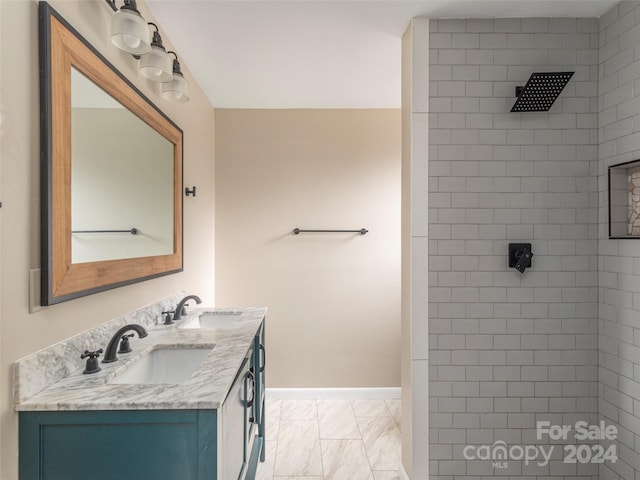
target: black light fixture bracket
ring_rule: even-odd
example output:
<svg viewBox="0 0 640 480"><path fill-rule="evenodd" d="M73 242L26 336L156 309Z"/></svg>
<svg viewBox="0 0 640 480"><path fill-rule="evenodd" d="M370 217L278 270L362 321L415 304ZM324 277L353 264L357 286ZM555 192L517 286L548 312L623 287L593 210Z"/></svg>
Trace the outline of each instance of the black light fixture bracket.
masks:
<svg viewBox="0 0 640 480"><path fill-rule="evenodd" d="M124 5L120 8L127 10L131 10L139 14L140 14L139 10L137 9L137 5L136 0L124 0ZM116 5L115 0L105 0L106 2L111 8L114 12L118 12L118 9Z"/></svg>

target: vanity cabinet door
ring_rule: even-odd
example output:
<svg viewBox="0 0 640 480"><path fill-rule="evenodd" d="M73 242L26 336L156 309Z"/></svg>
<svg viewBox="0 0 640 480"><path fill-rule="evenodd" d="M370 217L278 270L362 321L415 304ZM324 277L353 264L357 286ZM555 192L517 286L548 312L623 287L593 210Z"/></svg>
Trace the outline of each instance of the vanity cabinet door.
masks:
<svg viewBox="0 0 640 480"><path fill-rule="evenodd" d="M169 410L147 411L134 411L20 412L19 450L20 480L85 480L89 478L128 480L165 480L169 479L192 480L211 480L216 478L216 436L217 410Z"/></svg>
<svg viewBox="0 0 640 480"><path fill-rule="evenodd" d="M244 478L249 455L250 443L250 436L254 393L253 376L249 370L251 365L249 358L247 355L221 408L221 434L219 455L221 463L221 480L236 480Z"/></svg>
<svg viewBox="0 0 640 480"><path fill-rule="evenodd" d="M265 338L265 327L263 322L254 339L252 362L251 370L255 377L255 392L256 398L254 404L254 414L255 422L258 426L258 435L263 440L265 436L265 421L264 417L265 407L265 383L266 361ZM265 460L265 453L263 448L260 457L261 462Z"/></svg>

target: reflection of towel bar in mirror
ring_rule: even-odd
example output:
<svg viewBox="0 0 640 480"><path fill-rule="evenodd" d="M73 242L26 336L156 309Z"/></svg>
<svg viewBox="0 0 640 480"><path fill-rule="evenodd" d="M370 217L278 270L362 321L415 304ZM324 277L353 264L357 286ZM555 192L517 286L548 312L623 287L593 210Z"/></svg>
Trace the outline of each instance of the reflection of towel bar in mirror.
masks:
<svg viewBox="0 0 640 480"><path fill-rule="evenodd" d="M297 234L302 233L359 233L365 235L369 231L364 228L356 230L305 230L297 228L294 228L293 233L297 235Z"/></svg>
<svg viewBox="0 0 640 480"><path fill-rule="evenodd" d="M132 229L118 230L75 230L70 232L73 234L96 233L129 233L133 235L137 235L138 233L138 229L136 228L130 228Z"/></svg>

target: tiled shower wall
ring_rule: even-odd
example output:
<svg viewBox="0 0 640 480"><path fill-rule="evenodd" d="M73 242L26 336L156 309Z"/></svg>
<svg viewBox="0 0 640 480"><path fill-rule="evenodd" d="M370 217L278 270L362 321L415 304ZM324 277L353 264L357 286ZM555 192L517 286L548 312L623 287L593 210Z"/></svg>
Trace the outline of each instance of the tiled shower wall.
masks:
<svg viewBox="0 0 640 480"><path fill-rule="evenodd" d="M622 2L600 18L599 130L600 138L599 192L600 198L599 221L599 351L599 411L602 419L618 427L618 462L604 464L600 471L601 479L640 479L640 240L608 240L607 166L640 158L640 2Z"/></svg>
<svg viewBox="0 0 640 480"><path fill-rule="evenodd" d="M598 19L492 19L486 20L439 20L430 22L429 213L430 462L431 480L489 479L497 476L565 479L596 478L598 465L564 464L562 448L555 448L553 460L545 467L514 460L498 465L482 460L465 460L463 447L505 441L509 446L548 443L536 440L536 421L547 420L554 424L574 424L577 420L595 421L597 409L598 276L597 272L598 70ZM549 113L508 113L515 99L515 86L524 84L533 71L575 71L575 75ZM532 242L533 267L522 274L506 266L509 242Z"/></svg>

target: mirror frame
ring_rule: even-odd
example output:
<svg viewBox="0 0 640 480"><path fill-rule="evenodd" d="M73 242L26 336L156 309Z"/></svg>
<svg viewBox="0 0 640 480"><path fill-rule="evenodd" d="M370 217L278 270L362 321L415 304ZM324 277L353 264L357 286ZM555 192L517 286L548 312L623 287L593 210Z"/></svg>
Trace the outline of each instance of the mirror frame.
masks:
<svg viewBox="0 0 640 480"><path fill-rule="evenodd" d="M40 60L41 160L41 305L50 305L161 276L183 271L182 189L183 131L127 79L54 10L47 2L41 1L39 5L40 38L39 42ZM173 254L72 264L71 246L71 67L74 67L173 144L174 161L173 202L173 233L174 245Z"/></svg>

